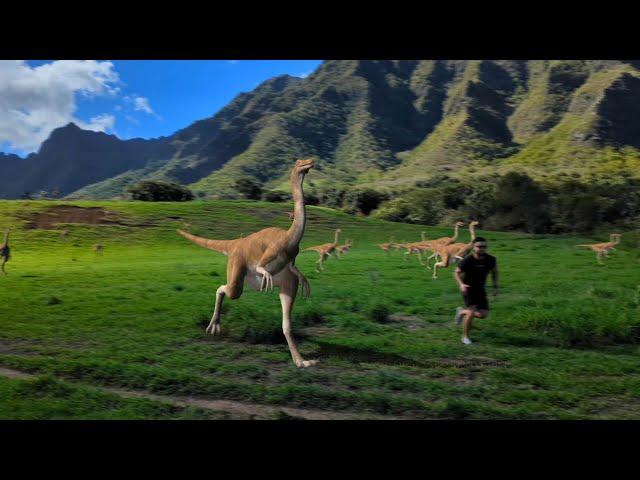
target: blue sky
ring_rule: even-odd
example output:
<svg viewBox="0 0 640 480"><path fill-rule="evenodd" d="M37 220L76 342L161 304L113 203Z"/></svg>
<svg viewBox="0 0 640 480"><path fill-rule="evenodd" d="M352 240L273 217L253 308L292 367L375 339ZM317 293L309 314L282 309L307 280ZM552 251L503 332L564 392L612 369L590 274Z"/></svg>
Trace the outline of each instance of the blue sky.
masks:
<svg viewBox="0 0 640 480"><path fill-rule="evenodd" d="M116 60L112 61L27 61L18 66L7 61L0 61L0 104L9 104L12 114L0 120L0 151L24 155L37 149L53 128L76 120L81 127L112 133L123 139L138 137L149 138L169 135L197 120L211 116L240 93L250 91L263 81L276 75L287 74L303 77L309 74L320 64L319 60Z"/></svg>

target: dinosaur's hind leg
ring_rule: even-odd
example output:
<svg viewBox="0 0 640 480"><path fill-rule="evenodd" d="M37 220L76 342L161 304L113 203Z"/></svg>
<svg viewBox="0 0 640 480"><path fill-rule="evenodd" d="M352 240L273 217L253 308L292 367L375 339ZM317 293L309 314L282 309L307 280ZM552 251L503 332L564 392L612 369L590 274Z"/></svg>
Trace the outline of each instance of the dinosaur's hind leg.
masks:
<svg viewBox="0 0 640 480"><path fill-rule="evenodd" d="M298 368L302 368L312 366L318 363L318 360L304 360L298 351L294 340L291 333L291 313L295 298L298 286L298 279L291 271L286 271L281 280L279 296L281 301L283 320L282 326L284 335L288 344L291 355L294 362Z"/></svg>
<svg viewBox="0 0 640 480"><path fill-rule="evenodd" d="M225 296L226 285L222 285L217 289L216 294L216 298L214 312L210 322L206 330L206 334L216 335L220 335L220 316L221 306Z"/></svg>
<svg viewBox="0 0 640 480"><path fill-rule="evenodd" d="M221 306L225 296L227 296L231 299L235 299L241 296L243 289L244 279L246 272L244 268L232 265L228 265L227 270L227 284L219 287L216 292L216 301L213 316L206 330L206 334L216 335L220 335L220 326Z"/></svg>

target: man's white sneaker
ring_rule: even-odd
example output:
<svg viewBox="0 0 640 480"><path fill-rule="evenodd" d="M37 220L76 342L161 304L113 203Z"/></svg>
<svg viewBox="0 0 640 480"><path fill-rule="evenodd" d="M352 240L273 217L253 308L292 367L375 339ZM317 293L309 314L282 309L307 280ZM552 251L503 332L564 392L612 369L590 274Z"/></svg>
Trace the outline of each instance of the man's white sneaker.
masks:
<svg viewBox="0 0 640 480"><path fill-rule="evenodd" d="M456 311L455 320L455 324L458 325L461 323L462 319L462 314L463 308L461 307L457 307Z"/></svg>
<svg viewBox="0 0 640 480"><path fill-rule="evenodd" d="M463 337L462 339L462 343L467 345L472 344L472 341L467 337Z"/></svg>

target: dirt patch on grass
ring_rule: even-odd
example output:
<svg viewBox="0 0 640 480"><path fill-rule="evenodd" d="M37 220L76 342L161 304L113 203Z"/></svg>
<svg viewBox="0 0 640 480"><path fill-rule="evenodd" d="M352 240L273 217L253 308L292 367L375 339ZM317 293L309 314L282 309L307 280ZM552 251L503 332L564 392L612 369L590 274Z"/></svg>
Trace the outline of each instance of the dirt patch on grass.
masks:
<svg viewBox="0 0 640 480"><path fill-rule="evenodd" d="M112 218L106 218L109 216L113 217L114 214L98 207L57 206L53 206L42 211L30 214L25 217L28 221L24 228L31 229L53 229L56 224L65 223L71 223L95 225L108 224L116 224L120 223Z"/></svg>
<svg viewBox="0 0 640 480"><path fill-rule="evenodd" d="M57 206L53 206L38 212L27 214L23 214L20 218L26 220L25 229L45 229L50 230L55 229L58 224L106 225L116 225L128 227L149 227L158 226L157 223L141 221L133 221L122 218L117 214L99 207L81 207L69 205L61 205Z"/></svg>
<svg viewBox="0 0 640 480"><path fill-rule="evenodd" d="M591 407L589 413L597 415L597 418L608 419L637 419L640 414L640 399L618 396L603 396L590 399Z"/></svg>
<svg viewBox="0 0 640 480"><path fill-rule="evenodd" d="M486 357L467 357L463 358L452 358L430 359L425 362L431 366L443 366L460 368L477 367L507 367L511 365L510 362Z"/></svg>
<svg viewBox="0 0 640 480"><path fill-rule="evenodd" d="M389 323L392 323L404 326L405 327L410 330L416 330L421 328L425 326L432 326L432 324L425 324L424 320L420 316L405 314L398 313L389 315L388 319ZM437 326L441 326L438 323Z"/></svg>
<svg viewBox="0 0 640 480"><path fill-rule="evenodd" d="M25 341L18 340L0 339L0 354L15 355L23 356L24 355L35 355L37 352L32 348L33 344L29 342Z"/></svg>
<svg viewBox="0 0 640 480"><path fill-rule="evenodd" d="M0 366L0 376L7 378L17 378L22 379L31 378L32 376L33 375L27 373L12 369L5 368Z"/></svg>

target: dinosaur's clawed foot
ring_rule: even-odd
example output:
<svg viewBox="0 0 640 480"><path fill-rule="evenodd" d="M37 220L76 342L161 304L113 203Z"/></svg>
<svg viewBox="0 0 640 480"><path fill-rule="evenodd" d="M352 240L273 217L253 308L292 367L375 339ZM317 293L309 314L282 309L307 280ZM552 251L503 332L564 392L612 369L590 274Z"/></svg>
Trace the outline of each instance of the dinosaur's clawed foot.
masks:
<svg viewBox="0 0 640 480"><path fill-rule="evenodd" d="M318 360L303 360L296 362L296 366L299 368L305 368L316 365L321 361Z"/></svg>
<svg viewBox="0 0 640 480"><path fill-rule="evenodd" d="M215 324L211 324L207 327L206 331L206 335L207 334L215 336L220 336L221 334L220 325L221 324L217 323Z"/></svg>

